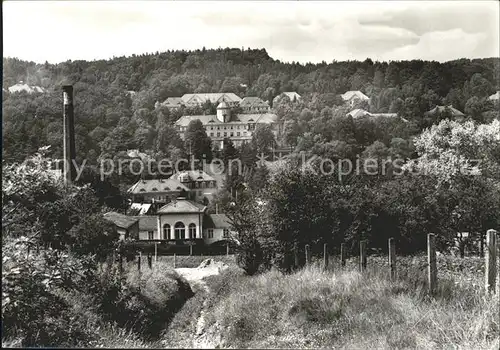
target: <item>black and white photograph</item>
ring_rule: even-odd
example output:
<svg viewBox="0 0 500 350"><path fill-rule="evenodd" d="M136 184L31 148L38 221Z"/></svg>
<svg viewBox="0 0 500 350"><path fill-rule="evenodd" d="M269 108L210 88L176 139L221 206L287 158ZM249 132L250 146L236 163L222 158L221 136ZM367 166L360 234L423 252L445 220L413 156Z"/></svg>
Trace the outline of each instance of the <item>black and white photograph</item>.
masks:
<svg viewBox="0 0 500 350"><path fill-rule="evenodd" d="M2 348L263 349L417 349L498 350L500 346L500 2L493 0L416 1L256 0L34 1L8 0L2 2L2 299L1 328Z"/></svg>

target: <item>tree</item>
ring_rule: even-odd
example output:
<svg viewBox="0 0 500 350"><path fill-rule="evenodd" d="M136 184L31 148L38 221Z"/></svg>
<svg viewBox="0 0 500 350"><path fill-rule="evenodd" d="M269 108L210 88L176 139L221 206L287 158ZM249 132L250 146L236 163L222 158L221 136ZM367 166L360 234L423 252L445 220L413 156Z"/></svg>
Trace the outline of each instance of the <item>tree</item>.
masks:
<svg viewBox="0 0 500 350"><path fill-rule="evenodd" d="M416 152L420 156L405 167L409 169L438 177L440 183L448 183L455 178L463 175L480 174L484 178L500 178L500 121L495 120L488 124L476 124L471 121L463 123L447 120L443 120L437 125L432 126L415 139Z"/></svg>
<svg viewBox="0 0 500 350"><path fill-rule="evenodd" d="M256 150L258 154L262 153L268 155L273 147L276 145L276 142L274 134L270 125L258 125L255 130L252 136L252 142L251 140L253 146Z"/></svg>
<svg viewBox="0 0 500 350"><path fill-rule="evenodd" d="M298 123L294 120L286 120L284 124L284 139L286 143L287 144L294 147L297 145L297 141L298 137L302 134Z"/></svg>
<svg viewBox="0 0 500 350"><path fill-rule="evenodd" d="M188 125L185 134L184 142L186 150L199 161L202 161L204 156L208 163L212 160L211 139L207 135L203 126L200 120L196 119L191 121Z"/></svg>
<svg viewBox="0 0 500 350"><path fill-rule="evenodd" d="M268 168L264 165L259 165L261 166L256 167L250 182L250 187L254 192L258 192L260 190L264 190L266 187L269 181L269 172Z"/></svg>
<svg viewBox="0 0 500 350"><path fill-rule="evenodd" d="M222 157L225 165L225 169L228 169L229 163L230 160L239 158L239 153L237 149L234 146L233 142L228 138L224 138L223 143Z"/></svg>
<svg viewBox="0 0 500 350"><path fill-rule="evenodd" d="M465 106L465 113L471 117L473 119L478 122L483 122L483 114L486 110L487 109L487 105L486 101L482 100L476 96L472 96L474 97L469 98L466 103Z"/></svg>
<svg viewBox="0 0 500 350"><path fill-rule="evenodd" d="M490 95L493 90L491 83L486 79L482 77L483 76L479 73L475 73L471 78L469 88L470 86L470 91L472 95L477 97L480 98L484 98Z"/></svg>

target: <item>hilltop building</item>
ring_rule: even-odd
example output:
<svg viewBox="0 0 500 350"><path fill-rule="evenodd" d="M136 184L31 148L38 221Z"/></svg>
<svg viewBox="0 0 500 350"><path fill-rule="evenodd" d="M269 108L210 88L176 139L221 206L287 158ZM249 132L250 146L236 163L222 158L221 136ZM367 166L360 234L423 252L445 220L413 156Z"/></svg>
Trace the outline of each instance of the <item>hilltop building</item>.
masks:
<svg viewBox="0 0 500 350"><path fill-rule="evenodd" d="M181 97L168 97L164 102L155 104L155 107L162 106L173 109L177 109L183 107L195 107L200 106L209 101L214 105L218 105L219 103L224 102L228 104L229 106L234 107L238 106L242 100L240 97L233 93L194 93L192 94L185 94Z"/></svg>
<svg viewBox="0 0 500 350"><path fill-rule="evenodd" d="M243 113L267 113L270 111L270 107L268 102L261 99L262 98L256 97L244 97L240 103L239 105Z"/></svg>
<svg viewBox="0 0 500 350"><path fill-rule="evenodd" d="M258 125L263 124L272 125L275 133L277 133L277 115L270 113L265 113L249 114L245 113L237 114L233 114L231 106L222 101L217 107L217 111L216 115L206 115L182 116L175 124L182 139L184 139L184 134L189 124L192 120L201 120L207 134L211 139L214 145L218 145L222 150L224 138L228 138L237 146L251 140L253 132Z"/></svg>
<svg viewBox="0 0 500 350"><path fill-rule="evenodd" d="M429 116L433 117L437 115L439 115L446 112L450 113L451 117L455 118L460 119L465 117L465 114L460 111L452 106L453 105L449 105L447 106L437 106L429 111L425 113L425 116Z"/></svg>
<svg viewBox="0 0 500 350"><path fill-rule="evenodd" d="M341 95L342 99L352 108L353 107L358 103L362 101L368 101L371 99L360 91L358 90L356 91L348 91L345 93Z"/></svg>
<svg viewBox="0 0 500 350"><path fill-rule="evenodd" d="M168 97L161 105L170 109L178 109L184 106L184 102L181 97Z"/></svg>
<svg viewBox="0 0 500 350"><path fill-rule="evenodd" d="M284 92L280 94L273 99L273 106L279 101L283 99L287 99L291 102L299 102L301 99L301 95L300 95L296 92Z"/></svg>
<svg viewBox="0 0 500 350"><path fill-rule="evenodd" d="M365 116L374 117L383 117L394 118L398 117L397 113L372 113L367 111L363 109L354 109L347 114L347 116L350 116L355 119L358 118Z"/></svg>
<svg viewBox="0 0 500 350"><path fill-rule="evenodd" d="M20 82L8 88L9 93L26 92L30 94L35 93L44 93L45 91L42 87L38 86L31 86L27 84L22 81L20 81Z"/></svg>

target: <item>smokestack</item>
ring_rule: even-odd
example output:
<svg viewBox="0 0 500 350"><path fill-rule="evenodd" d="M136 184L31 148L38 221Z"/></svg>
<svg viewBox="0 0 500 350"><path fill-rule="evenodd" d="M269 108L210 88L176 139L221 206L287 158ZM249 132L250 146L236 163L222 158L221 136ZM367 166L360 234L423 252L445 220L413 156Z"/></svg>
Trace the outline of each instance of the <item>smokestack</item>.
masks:
<svg viewBox="0 0 500 350"><path fill-rule="evenodd" d="M76 156L74 121L73 98L73 85L64 85L63 88L63 146L64 168L64 178L65 184L71 184L76 176L76 170L73 162Z"/></svg>

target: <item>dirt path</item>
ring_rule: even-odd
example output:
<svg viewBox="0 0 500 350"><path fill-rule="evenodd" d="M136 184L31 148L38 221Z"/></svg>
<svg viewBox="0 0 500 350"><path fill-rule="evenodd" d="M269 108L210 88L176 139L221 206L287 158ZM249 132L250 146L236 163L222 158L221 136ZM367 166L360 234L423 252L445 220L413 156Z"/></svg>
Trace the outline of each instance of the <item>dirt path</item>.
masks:
<svg viewBox="0 0 500 350"><path fill-rule="evenodd" d="M220 268L215 265L199 268L180 268L174 269L177 273L185 278L190 284L192 290L200 291L201 290L208 295L209 291L209 287L203 279L208 276L216 275L220 273ZM220 339L213 339L213 337L209 337L205 328L205 312L208 302L208 298L206 298L203 303L200 315L197 321L196 331L193 335L192 344L192 348L220 348Z"/></svg>

